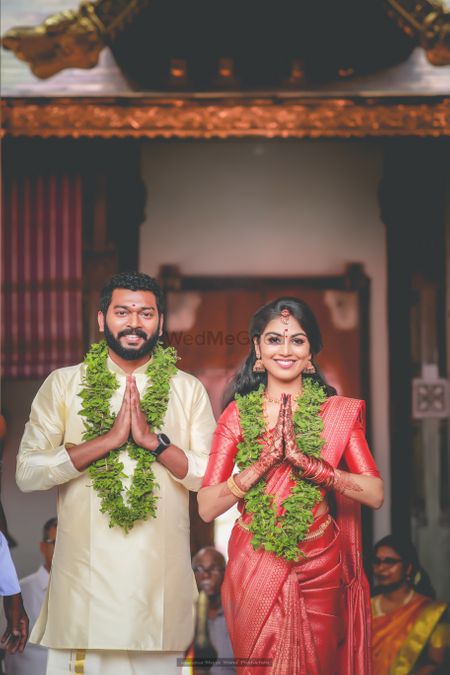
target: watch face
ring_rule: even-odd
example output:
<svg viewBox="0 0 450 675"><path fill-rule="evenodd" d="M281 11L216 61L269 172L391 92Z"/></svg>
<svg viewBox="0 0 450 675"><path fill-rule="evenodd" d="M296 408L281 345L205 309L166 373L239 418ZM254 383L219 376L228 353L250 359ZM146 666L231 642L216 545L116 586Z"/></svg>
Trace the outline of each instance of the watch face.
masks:
<svg viewBox="0 0 450 675"><path fill-rule="evenodd" d="M163 433L160 433L159 435L159 439L161 443L167 446L171 445L171 442L167 435Z"/></svg>

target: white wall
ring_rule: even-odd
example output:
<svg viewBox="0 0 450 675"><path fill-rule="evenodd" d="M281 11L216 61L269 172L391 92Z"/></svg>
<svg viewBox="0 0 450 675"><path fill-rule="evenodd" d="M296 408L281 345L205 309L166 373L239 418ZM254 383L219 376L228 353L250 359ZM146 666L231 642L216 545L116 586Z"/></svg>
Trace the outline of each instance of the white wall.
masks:
<svg viewBox="0 0 450 675"><path fill-rule="evenodd" d="M379 538L390 531L388 409L386 271L385 231L379 215L377 193L382 167L382 148L380 142L352 141L222 141L156 142L144 143L142 154L143 177L147 187L146 220L141 229L140 270L155 276L161 264L178 264L184 274L207 275L271 275L276 276L341 274L348 262L361 262L371 280L370 337L371 390L374 450L378 464L386 481L386 499L384 507L375 516L375 537Z"/></svg>
<svg viewBox="0 0 450 675"><path fill-rule="evenodd" d="M373 448L386 483L387 498L383 509L376 513L374 536L378 538L389 531L389 468L385 238L377 204L377 187L381 172L381 144L371 142L273 141L214 142L148 142L143 145L142 165L148 193L147 218L141 233L140 270L156 275L160 264L169 263L178 264L184 273L207 274L303 275L340 274L348 262L362 262L371 280L371 344ZM28 574L40 564L38 545L42 523L55 513L55 491L21 494L15 484L14 473L17 448L38 382L3 382L3 410L9 425L4 457L2 488L2 500L10 528L19 543L13 554L20 575Z"/></svg>
<svg viewBox="0 0 450 675"><path fill-rule="evenodd" d="M1 495L9 530L17 542L17 546L11 551L19 576L24 576L36 570L43 561L39 549L39 543L42 538L42 526L50 518L56 515L56 490L42 491L23 494L18 488L15 481L15 468L17 451L30 410L32 399L43 380L16 381L2 380L2 411L6 418L8 426L6 439L3 449L3 457Z"/></svg>

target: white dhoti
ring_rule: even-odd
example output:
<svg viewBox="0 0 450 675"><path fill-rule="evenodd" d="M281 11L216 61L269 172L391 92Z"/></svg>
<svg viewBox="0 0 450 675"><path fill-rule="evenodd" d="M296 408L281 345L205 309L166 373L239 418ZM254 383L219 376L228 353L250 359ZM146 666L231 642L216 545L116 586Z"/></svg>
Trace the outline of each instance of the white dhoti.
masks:
<svg viewBox="0 0 450 675"><path fill-rule="evenodd" d="M48 654L47 675L164 675L181 675L181 668L177 664L177 659L183 659L183 652L165 652L89 650L50 649Z"/></svg>

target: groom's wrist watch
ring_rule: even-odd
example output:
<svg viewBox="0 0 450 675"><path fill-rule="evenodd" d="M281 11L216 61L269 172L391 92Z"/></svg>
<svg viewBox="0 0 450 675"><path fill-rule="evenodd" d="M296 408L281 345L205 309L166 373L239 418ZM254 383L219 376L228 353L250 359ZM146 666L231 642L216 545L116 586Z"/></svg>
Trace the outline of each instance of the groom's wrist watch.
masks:
<svg viewBox="0 0 450 675"><path fill-rule="evenodd" d="M171 445L171 441L167 435L163 433L158 433L157 436L158 442L158 446L153 450L149 452L154 456L157 457L166 449Z"/></svg>

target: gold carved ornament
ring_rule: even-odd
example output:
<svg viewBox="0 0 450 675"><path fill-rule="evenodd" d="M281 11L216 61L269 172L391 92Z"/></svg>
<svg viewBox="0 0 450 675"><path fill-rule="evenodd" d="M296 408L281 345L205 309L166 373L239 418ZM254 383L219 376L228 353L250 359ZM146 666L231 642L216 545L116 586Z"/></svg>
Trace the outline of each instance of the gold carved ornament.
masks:
<svg viewBox="0 0 450 675"><path fill-rule="evenodd" d="M450 13L438 0L384 0L387 11L405 33L412 37L416 38L425 51L428 60L432 65L441 66L450 64Z"/></svg>
<svg viewBox="0 0 450 675"><path fill-rule="evenodd" d="M450 98L431 97L425 101L418 102L410 99L376 98L317 98L307 97L303 99L281 98L276 100L269 98L248 99L183 99L179 98L109 99L7 99L2 102L3 133L12 136L73 137L195 138L199 139L220 138L349 138L402 136L421 137L435 137L450 136Z"/></svg>
<svg viewBox="0 0 450 675"><path fill-rule="evenodd" d="M48 17L40 25L33 27L14 27L7 31L1 41L3 47L13 52L17 58L28 63L33 74L42 79L46 79L67 68L78 68L87 69L96 67L100 53L133 18L149 4L149 0L97 0L97 2L82 1L78 10L70 10L58 13Z"/></svg>

